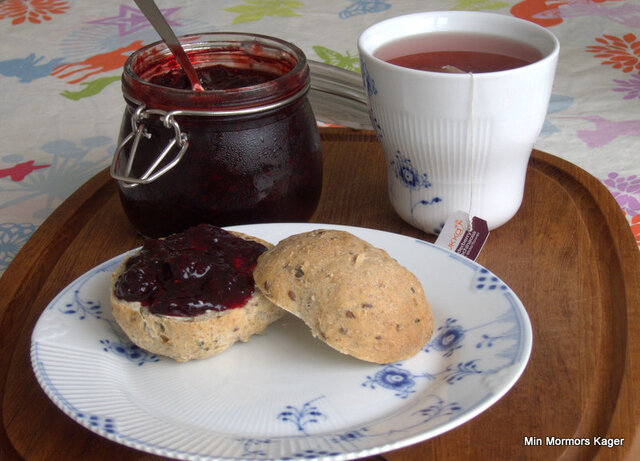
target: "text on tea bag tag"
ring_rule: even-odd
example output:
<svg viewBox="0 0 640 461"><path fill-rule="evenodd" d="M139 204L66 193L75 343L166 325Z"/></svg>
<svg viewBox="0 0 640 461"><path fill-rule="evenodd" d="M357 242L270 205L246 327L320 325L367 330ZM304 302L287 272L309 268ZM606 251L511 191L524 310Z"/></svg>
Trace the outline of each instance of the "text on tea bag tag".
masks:
<svg viewBox="0 0 640 461"><path fill-rule="evenodd" d="M486 221L478 217L469 217L469 214L463 211L458 211L451 214L447 219L443 228L435 242L435 245L448 249L472 260L476 259L489 236L489 231Z"/></svg>

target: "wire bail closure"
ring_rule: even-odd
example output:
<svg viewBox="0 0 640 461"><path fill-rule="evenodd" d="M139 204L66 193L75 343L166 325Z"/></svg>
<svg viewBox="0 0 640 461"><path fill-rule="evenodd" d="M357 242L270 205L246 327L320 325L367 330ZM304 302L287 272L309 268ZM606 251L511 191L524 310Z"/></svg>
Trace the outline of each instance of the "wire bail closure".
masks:
<svg viewBox="0 0 640 461"><path fill-rule="evenodd" d="M122 183L123 187L131 188L143 184L151 183L166 173L177 165L184 155L189 145L187 134L181 132L180 127L175 118L181 111L166 112L159 110L145 110L145 106L141 103L131 117L132 130L120 143L115 151L110 170L111 176ZM174 136L149 168L138 178L131 175L133 164L140 141L142 137L150 139L152 135L145 129L147 124L143 121L147 119L152 115L159 116L165 127L174 131ZM122 174L117 171L121 164L122 153L129 142L133 142ZM162 162L175 146L180 149L175 157L168 163L160 168Z"/></svg>
<svg viewBox="0 0 640 461"><path fill-rule="evenodd" d="M148 184L154 181L176 166L183 157L189 145L188 136L182 132L175 118L177 116L222 117L252 115L273 110L290 104L304 96L310 88L308 81L302 90L285 98L266 105L236 109L208 111L182 110L175 110L169 112L157 109L146 109L145 104L125 95L126 100L138 106L131 117L131 132L121 140L115 151L110 170L111 177L121 182L122 187L132 188L142 184ZM145 130L145 121L151 116L158 116L166 128L174 130L174 137L167 145L162 152L149 168L138 178L130 175L139 143L143 136L147 139L151 139L151 134ZM117 172L120 166L122 153L129 142L133 142L123 173ZM176 145L180 149L174 159L159 169L161 163L169 153Z"/></svg>

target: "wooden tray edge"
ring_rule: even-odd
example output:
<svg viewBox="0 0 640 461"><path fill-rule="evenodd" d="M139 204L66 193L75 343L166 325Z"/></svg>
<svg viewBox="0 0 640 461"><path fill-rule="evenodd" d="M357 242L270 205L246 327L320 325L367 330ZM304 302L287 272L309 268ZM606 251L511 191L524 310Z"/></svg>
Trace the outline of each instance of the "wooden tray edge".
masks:
<svg viewBox="0 0 640 461"><path fill-rule="evenodd" d="M5 460L21 459L9 439L5 428L3 407L4 403L4 393L7 377L14 355L13 348L21 334L31 334L25 331L27 312L12 308L18 301L29 304L36 299L39 291L28 288L41 285L48 274L40 269L56 261L69 243L74 237L77 224L91 214L95 205L100 205L109 199L113 191L110 177L107 170L103 170L88 181L76 191L57 208L33 234L18 253L0 279L0 291L3 295L0 301L0 386L0 417L2 417L2 426L0 430L0 459ZM37 266L30 264L34 260L50 262ZM54 240L52 236L59 237Z"/></svg>
<svg viewBox="0 0 640 461"><path fill-rule="evenodd" d="M619 301L604 313L610 314L603 318L603 331L598 360L600 364L613 362L619 364L619 372L614 376L596 375L589 402L597 402L596 406L585 411L575 434L576 439L589 434L616 437L616 434L609 434L609 429L616 420L623 418L630 409L620 404L620 395L624 389L638 401L639 396L629 385L629 373L637 376L640 371L640 349L638 341L633 341L634 334L640 327L637 316L629 316L629 309L640 305L640 252L624 213L608 189L596 178L575 165L545 152L534 151L530 165L562 185L574 199L584 201L577 209L582 210L582 218L590 232L591 241L599 258L609 262L599 267L609 267L612 271L600 272L601 287L605 290L603 297L607 295ZM606 454L595 445L588 447L567 447L560 459L581 459L588 454L589 458ZM625 442L624 451L629 457L637 448L636 431L633 431L634 440ZM612 389L616 390L616 400L611 402ZM639 416L636 402L635 414L636 422ZM608 416L605 421L600 417L604 414ZM619 350L624 350L625 354L618 354Z"/></svg>
<svg viewBox="0 0 640 461"><path fill-rule="evenodd" d="M26 298L34 299L38 292L28 293L24 281L31 280L31 284L46 277L47 273L42 273L27 263L36 259L55 261L67 243L74 238L76 225L91 214L95 204L103 203L112 196L114 186L107 170L103 170L86 183L66 200L38 229L21 250L0 280L0 292L4 293L4 299L0 300L0 389L4 390L13 354L11 349L16 339L25 330L24 317L10 309L18 298L22 304ZM591 197L601 216L615 216L614 220L607 220L603 224L607 234L605 240L616 249L614 253L622 272L627 306L640 306L640 279L633 274L640 274L640 253L624 214L613 197L602 183L576 166L559 158L540 151L534 151L530 165L553 177L565 186L573 179L574 187L583 188L584 195ZM348 130L331 128L321 130L323 141L360 142L377 142L373 131ZM629 352L626 357L626 368L623 375L632 370L637 377L639 372L640 342L628 342L640 325L636 317L627 325L624 346L633 346L636 359ZM0 437L0 459L20 459L7 437L3 421ZM624 411L617 405L613 405L611 420L615 420ZM576 453L568 448L562 458L573 459ZM594 421L585 421L579 432L593 426ZM605 252L606 244L599 243L598 253ZM63 235L62 239L51 240L53 235ZM623 376L619 376L620 386L624 386ZM619 326L620 319L608 320L617 321ZM0 400L0 413L2 408Z"/></svg>

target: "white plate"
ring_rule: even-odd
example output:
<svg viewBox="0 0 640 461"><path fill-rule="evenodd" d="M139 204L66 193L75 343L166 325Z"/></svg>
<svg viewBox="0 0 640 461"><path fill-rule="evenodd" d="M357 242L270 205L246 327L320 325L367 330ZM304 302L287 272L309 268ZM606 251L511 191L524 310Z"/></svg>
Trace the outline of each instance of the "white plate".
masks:
<svg viewBox="0 0 640 461"><path fill-rule="evenodd" d="M180 459L315 459L340 460L368 456L429 439L468 421L500 399L519 378L529 358L532 342L531 323L519 299L500 279L476 263L428 243L400 235L363 228L312 224L259 224L231 228L276 243L286 236L319 228L344 229L385 250L419 277L433 309L436 329L433 338L414 358L386 366L367 363L337 352L312 337L305 325L290 315L271 325L265 333L209 359L180 364L133 347L113 320L109 303L109 278L123 255L99 265L66 287L43 312L32 334L31 358L36 377L50 399L75 421L104 437L139 450Z"/></svg>

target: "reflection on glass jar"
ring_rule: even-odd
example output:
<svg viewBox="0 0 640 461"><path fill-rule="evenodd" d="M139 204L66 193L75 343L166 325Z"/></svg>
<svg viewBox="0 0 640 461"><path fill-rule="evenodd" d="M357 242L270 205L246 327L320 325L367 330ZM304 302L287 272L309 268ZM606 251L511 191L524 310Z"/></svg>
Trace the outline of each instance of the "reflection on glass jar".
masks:
<svg viewBox="0 0 640 461"><path fill-rule="evenodd" d="M156 237L183 230L198 223L208 223L223 226L247 223L305 221L311 217L319 200L322 182L322 166L319 136L315 119L308 101L309 69L302 51L293 45L274 38L248 34L214 33L181 37L181 41L195 68L206 91L193 91L164 43L152 44L133 53L125 64L122 80L124 97L127 103L111 173L118 180L121 202L130 221L142 235Z"/></svg>

